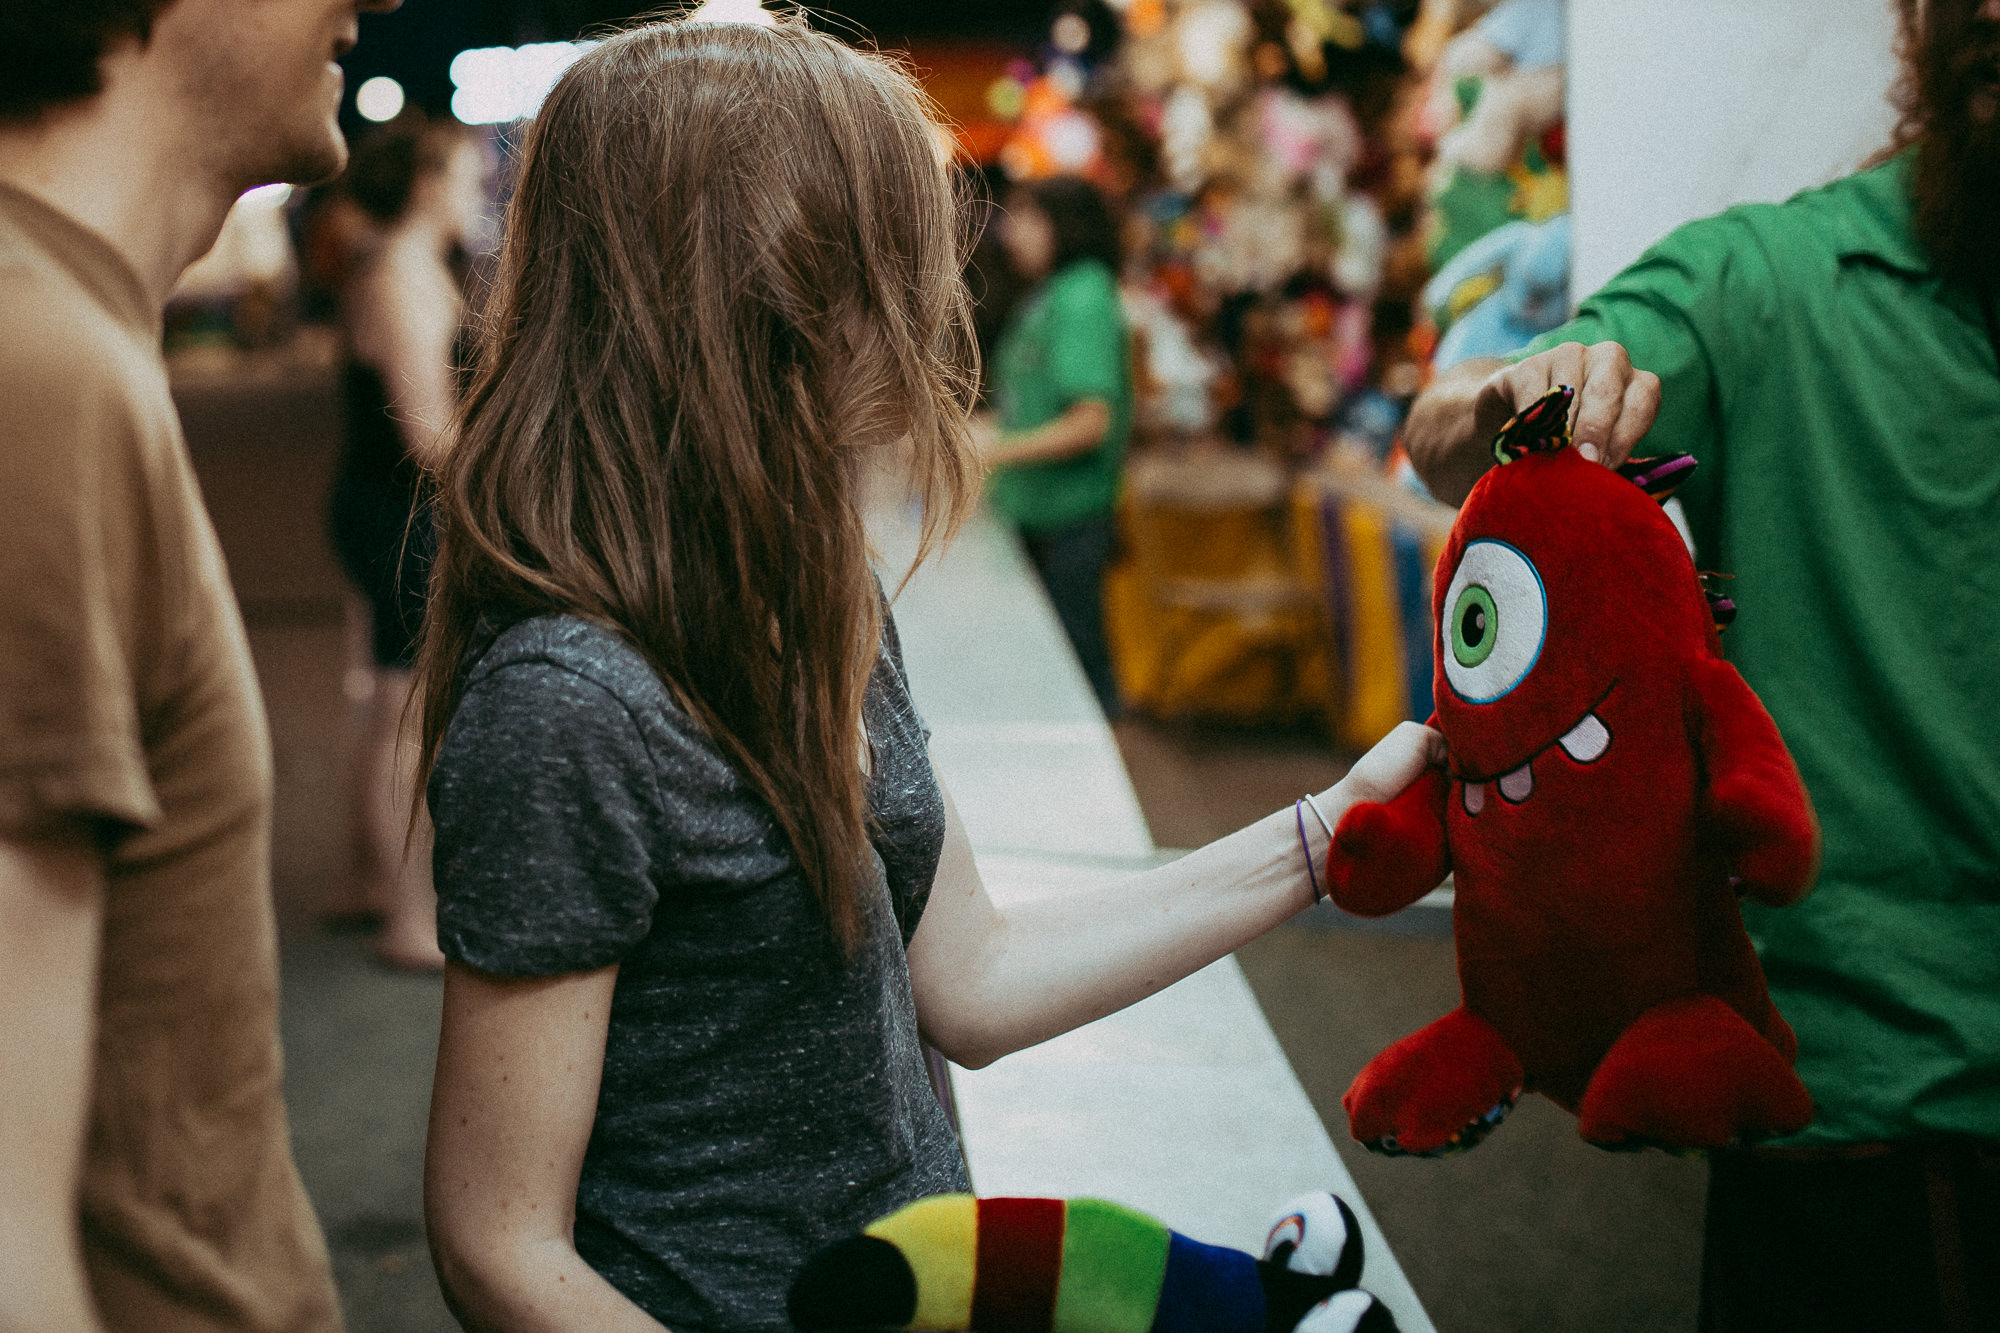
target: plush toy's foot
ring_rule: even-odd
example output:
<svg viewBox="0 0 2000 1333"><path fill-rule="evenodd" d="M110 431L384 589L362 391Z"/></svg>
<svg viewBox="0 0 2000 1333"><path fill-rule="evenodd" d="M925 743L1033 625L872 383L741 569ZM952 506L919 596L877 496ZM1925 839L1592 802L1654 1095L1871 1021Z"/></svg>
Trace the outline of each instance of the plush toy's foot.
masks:
<svg viewBox="0 0 2000 1333"><path fill-rule="evenodd" d="M1597 1146L1615 1149L1649 1146L1707 1149L1803 1130L1814 1112L1809 1094L1780 1052L1731 1008L1713 996L1697 996L1666 1003L1646 1012L1614 1042L1593 1076L1578 1111L1580 1136Z"/></svg>
<svg viewBox="0 0 2000 1333"><path fill-rule="evenodd" d="M1280 1209L1268 1230L1262 1258L1266 1262L1294 1272L1332 1278L1337 1290L1356 1286L1365 1263L1365 1244L1357 1217L1344 1200L1325 1190L1299 1196Z"/></svg>
<svg viewBox="0 0 2000 1333"><path fill-rule="evenodd" d="M1354 1289L1339 1293L1316 1306L1296 1326L1296 1333L1398 1333L1399 1327L1389 1311L1376 1297L1362 1290Z"/></svg>
<svg viewBox="0 0 2000 1333"><path fill-rule="evenodd" d="M1522 1093L1523 1073L1519 1059L1492 1025L1462 1007L1384 1050L1358 1075L1343 1099L1354 1138L1370 1150L1390 1155L1441 1156L1473 1147L1504 1119Z"/></svg>
<svg viewBox="0 0 2000 1333"><path fill-rule="evenodd" d="M1263 1256L1256 1266L1266 1301L1266 1329L1292 1333L1306 1314L1335 1293L1356 1287L1365 1264L1365 1245L1356 1215L1338 1196L1322 1191L1297 1197L1281 1209L1268 1230Z"/></svg>

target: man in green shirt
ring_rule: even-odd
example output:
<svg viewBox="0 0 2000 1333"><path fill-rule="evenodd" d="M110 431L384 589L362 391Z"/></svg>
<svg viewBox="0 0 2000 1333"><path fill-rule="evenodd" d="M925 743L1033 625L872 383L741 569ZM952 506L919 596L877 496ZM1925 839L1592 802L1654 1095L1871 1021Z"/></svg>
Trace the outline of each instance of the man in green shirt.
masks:
<svg viewBox="0 0 2000 1333"><path fill-rule="evenodd" d="M1485 445L1505 418L1557 383L1579 388L1575 440L1610 465L1632 454L1694 453L1702 467L1682 492L1700 567L1729 573L1740 616L1723 641L1731 659L1768 706L1796 757L1824 827L1825 863L1816 892L1790 910L1743 906L1777 1002L1800 1036L1799 1071L1817 1102L1814 1125L1784 1144L1713 1158L1703 1296L1705 1329L2000 1327L2000 672L1993 664L2000 589L2000 0L1905 0L1911 92L1898 156L1781 205L1746 206L1679 228L1513 363L1468 363L1443 376L1413 408L1405 439L1419 471L1443 499L1460 501L1489 461Z"/></svg>

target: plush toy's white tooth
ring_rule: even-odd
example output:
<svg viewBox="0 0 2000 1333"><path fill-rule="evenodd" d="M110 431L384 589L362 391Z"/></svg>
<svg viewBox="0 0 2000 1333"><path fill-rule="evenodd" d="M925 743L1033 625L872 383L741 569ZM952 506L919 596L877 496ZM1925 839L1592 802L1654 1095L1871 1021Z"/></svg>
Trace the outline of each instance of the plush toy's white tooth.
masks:
<svg viewBox="0 0 2000 1333"><path fill-rule="evenodd" d="M1468 816L1476 817L1482 812L1485 802L1485 783L1463 783L1462 800L1463 808Z"/></svg>
<svg viewBox="0 0 2000 1333"><path fill-rule="evenodd" d="M1602 756L1608 748L1611 738L1608 728L1592 713L1587 715L1558 741L1568 756L1579 763L1589 764Z"/></svg>
<svg viewBox="0 0 2000 1333"><path fill-rule="evenodd" d="M1519 804L1528 799L1533 790L1534 783L1531 765L1526 763L1499 778L1498 784L1501 795L1511 803Z"/></svg>

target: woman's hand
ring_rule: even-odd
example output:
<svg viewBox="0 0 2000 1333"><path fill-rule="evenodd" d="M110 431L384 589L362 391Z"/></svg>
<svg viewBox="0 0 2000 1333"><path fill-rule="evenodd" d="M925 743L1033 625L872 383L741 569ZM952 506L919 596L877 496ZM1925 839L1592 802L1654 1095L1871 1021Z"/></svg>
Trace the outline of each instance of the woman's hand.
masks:
<svg viewBox="0 0 2000 1333"><path fill-rule="evenodd" d="M1445 740L1439 732L1416 722L1404 721L1363 755L1331 791L1343 810L1359 802L1386 803L1404 791L1427 769L1444 765L1447 755ZM1330 807L1327 815L1337 823L1339 818Z"/></svg>

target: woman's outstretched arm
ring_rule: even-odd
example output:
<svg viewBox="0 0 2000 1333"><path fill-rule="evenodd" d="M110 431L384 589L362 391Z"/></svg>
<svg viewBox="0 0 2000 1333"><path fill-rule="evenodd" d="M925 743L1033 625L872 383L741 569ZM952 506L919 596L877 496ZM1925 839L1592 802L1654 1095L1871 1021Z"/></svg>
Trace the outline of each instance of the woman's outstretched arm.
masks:
<svg viewBox="0 0 2000 1333"><path fill-rule="evenodd" d="M997 907L981 882L963 826L948 802L948 832L933 892L908 953L918 1019L926 1040L959 1064L975 1068L1128 1006L1215 961L1313 903L1295 812L1289 807L1172 863L1090 892L1066 894ZM1406 722L1360 760L1344 779L1317 798L1330 823L1357 801L1388 801L1444 756L1438 733ZM1324 863L1328 835L1308 812L1305 825L1316 868Z"/></svg>
<svg viewBox="0 0 2000 1333"><path fill-rule="evenodd" d="M433 1257L447 1302L464 1327L477 1333L535 1333L585 1329L616 1333L664 1333L662 1326L615 1289L578 1255L573 1244L574 1207L581 1166L596 1109L616 966L574 975L521 979L488 975L454 962L447 965L442 1022L425 1163L425 1213Z"/></svg>

